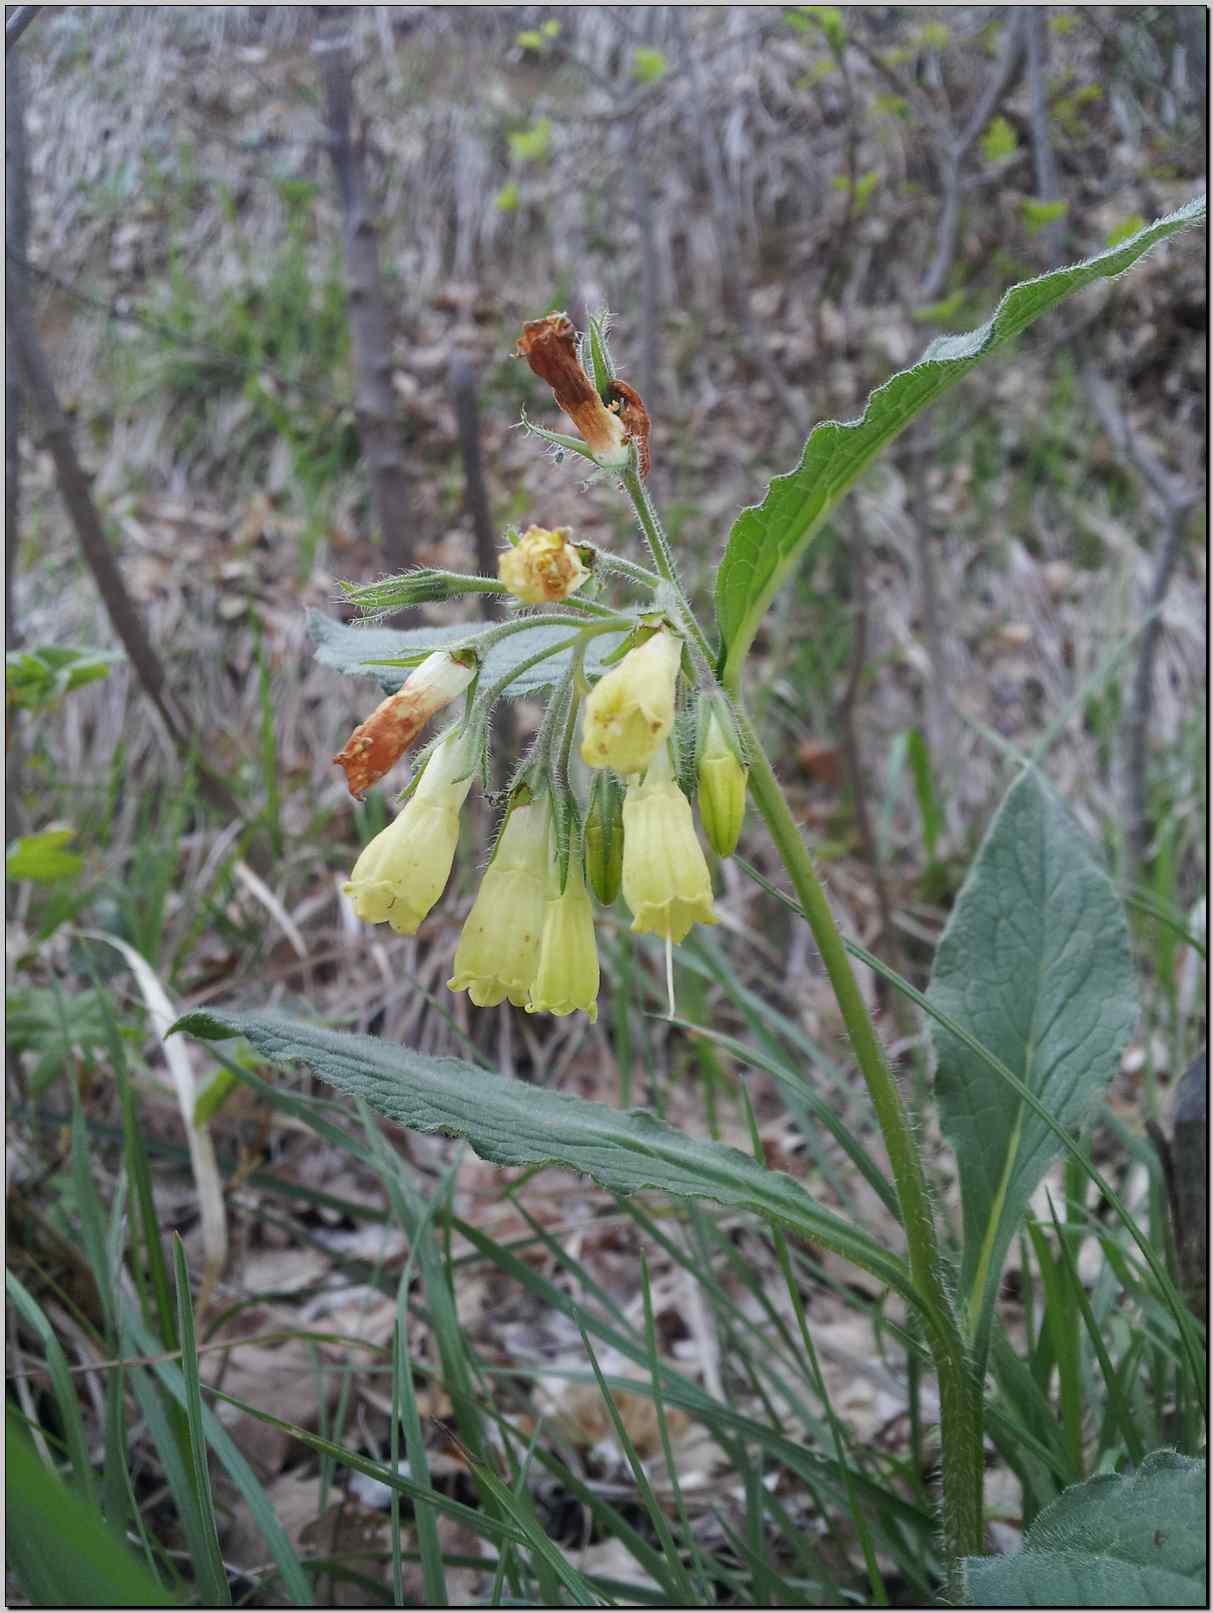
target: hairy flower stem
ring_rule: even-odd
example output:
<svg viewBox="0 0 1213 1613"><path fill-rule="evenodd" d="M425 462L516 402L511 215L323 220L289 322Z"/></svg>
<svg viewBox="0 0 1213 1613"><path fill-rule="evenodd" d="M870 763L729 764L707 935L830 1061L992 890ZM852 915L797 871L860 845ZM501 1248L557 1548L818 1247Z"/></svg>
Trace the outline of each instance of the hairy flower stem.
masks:
<svg viewBox="0 0 1213 1613"><path fill-rule="evenodd" d="M959 1595L959 1559L982 1552L983 1413L982 1390L947 1291L925 1175L904 1104L853 975L842 938L798 826L749 717L738 702L735 713L750 765L749 789L764 818L817 943L880 1125L901 1207L910 1266L922 1304L922 1321L938 1376L941 1406L942 1526L949 1573L948 1596Z"/></svg>
<svg viewBox="0 0 1213 1613"><path fill-rule="evenodd" d="M696 659L706 667L712 667L715 656L693 612L678 580L669 544L649 495L635 465L630 465L621 475L623 485L632 503L646 540L656 569L664 581L670 584L678 602L678 619L675 624L697 653Z"/></svg>

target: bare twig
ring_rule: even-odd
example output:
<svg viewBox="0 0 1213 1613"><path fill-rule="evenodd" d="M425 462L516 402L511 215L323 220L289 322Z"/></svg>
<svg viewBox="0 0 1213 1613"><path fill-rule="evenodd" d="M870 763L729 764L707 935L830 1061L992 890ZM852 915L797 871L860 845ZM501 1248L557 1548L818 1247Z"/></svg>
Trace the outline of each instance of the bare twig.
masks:
<svg viewBox="0 0 1213 1613"><path fill-rule="evenodd" d="M904 974L899 945L893 925L892 906L868 806L861 747L857 722L859 698L867 654L868 605L867 540L861 519L853 504L851 515L851 538L848 545L852 584L852 640L849 675L844 689L834 708L834 724L839 738L861 846L875 893L880 919L880 934L872 944L884 946L890 965ZM888 998L888 982L878 976L875 988L878 1002L883 1006Z"/></svg>
<svg viewBox="0 0 1213 1613"><path fill-rule="evenodd" d="M1089 357L1081 365L1081 377L1091 405L1118 455L1136 471L1161 508L1164 530L1144 608L1148 616L1142 634L1125 726L1127 838L1133 878L1139 877L1148 846L1147 773L1148 739L1153 690L1154 664L1162 628L1161 612L1182 550L1189 514L1201 496L1198 488L1172 475L1132 430L1117 400L1115 389Z"/></svg>
<svg viewBox="0 0 1213 1613"><path fill-rule="evenodd" d="M37 5L20 5L6 8L5 33L6 55L17 43L43 8Z"/></svg>
<svg viewBox="0 0 1213 1613"><path fill-rule="evenodd" d="M938 158L943 194L943 206L938 229L936 251L919 287L919 295L926 302L938 297L946 284L954 260L961 213L961 179L963 164L974 143L986 127L1001 101L1013 86L1023 62L1023 13L1016 10L1007 20L998 61L964 128L948 142Z"/></svg>
<svg viewBox="0 0 1213 1613"><path fill-rule="evenodd" d="M413 545L407 537L408 487L402 461L399 424L393 391L389 322L379 262L378 237L367 194L364 141L354 136L354 94L348 7L316 8L324 29L312 43L325 90L328 126L328 144L343 216L343 241L355 366L355 406L361 447L367 465L371 499L388 569L399 572L410 563Z"/></svg>
<svg viewBox="0 0 1213 1613"><path fill-rule="evenodd" d="M474 531L476 565L481 574L493 576L496 568L496 540L490 511L484 466L476 376L469 356L457 346L452 351L449 366L449 378L455 409L458 439L464 477L466 506ZM495 596L485 593L481 598L482 613L488 618L497 614Z"/></svg>
<svg viewBox="0 0 1213 1613"><path fill-rule="evenodd" d="M1047 6L1029 6L1024 9L1025 46L1030 95L1032 142L1037 200L1048 203L1059 201L1062 195L1050 133L1045 73L1048 52L1047 25ZM1063 216L1048 222L1044 232L1050 266L1060 262L1067 232Z"/></svg>
<svg viewBox="0 0 1213 1613"><path fill-rule="evenodd" d="M18 365L10 331L6 331L5 412L5 535L4 621L6 642L11 646L16 642L13 603L13 587L19 541L21 506L20 438L22 426L23 402ZM29 194L29 161L25 117L23 71L19 55L6 58L6 242L21 260L27 252L30 223ZM9 268L10 275L22 276L21 268Z"/></svg>
<svg viewBox="0 0 1213 1613"><path fill-rule="evenodd" d="M185 756L203 754L188 720L167 685L163 665L148 638L109 545L86 475L75 452L69 425L56 394L47 360L37 333L23 276L10 277L5 298L7 327L31 403L39 419L56 472L60 492L74 526L81 553L95 581L115 631L146 694L152 700L179 752ZM240 809L224 782L202 760L198 761L199 788L227 817L240 818Z"/></svg>

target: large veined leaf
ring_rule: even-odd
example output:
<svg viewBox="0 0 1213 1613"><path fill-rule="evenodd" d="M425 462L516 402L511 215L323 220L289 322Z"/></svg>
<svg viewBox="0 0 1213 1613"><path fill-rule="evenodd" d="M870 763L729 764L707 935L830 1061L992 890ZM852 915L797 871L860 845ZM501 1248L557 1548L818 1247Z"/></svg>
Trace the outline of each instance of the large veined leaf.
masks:
<svg viewBox="0 0 1213 1613"><path fill-rule="evenodd" d="M680 1197L704 1198L771 1217L850 1259L913 1301L915 1297L906 1266L868 1235L817 1204L798 1182L732 1147L689 1137L642 1110L620 1111L567 1094L550 1091L450 1058L429 1056L365 1035L342 1033L280 1017L207 1010L186 1015L173 1027L210 1040L243 1035L262 1056L277 1063L302 1062L340 1091L362 1099L394 1123L413 1130L466 1138L475 1152L488 1161L506 1166L561 1165L585 1174L612 1191L626 1194L647 1188Z"/></svg>
<svg viewBox="0 0 1213 1613"><path fill-rule="evenodd" d="M1080 1130L1115 1072L1138 1013L1127 925L1118 896L1086 836L1035 770L1020 775L1001 805L964 883L937 951L927 998L1005 1064L1061 1126ZM947 1029L932 1025L937 1055L936 1089L942 1128L956 1154L961 1184L964 1230L962 1283L971 1322L980 1337L1003 1258L1029 1197L1062 1147L1054 1132L1009 1086Z"/></svg>
<svg viewBox="0 0 1213 1613"><path fill-rule="evenodd" d="M398 689L410 673L407 667L373 664L384 659L412 656L473 641L479 629L475 623L430 625L404 630L356 624L343 624L315 610L308 612L307 627L318 661L347 675L375 678L386 694ZM500 639L490 647L482 663L480 688L486 688L547 647L567 643L577 632L567 624L547 623L537 616L533 626ZM529 696L555 683L569 665L572 649L564 649L522 672L507 688L510 697ZM596 671L622 640L623 634L606 633L592 638L586 647L585 666Z"/></svg>
<svg viewBox="0 0 1213 1613"><path fill-rule="evenodd" d="M1152 1607L1206 1606L1206 1463L1169 1451L1150 1454L1134 1474L1099 1476L1068 1490L1040 1513L1026 1534L1023 1551L1000 1557L967 1558L963 1566L967 1602L976 1607Z"/></svg>
<svg viewBox="0 0 1213 1613"><path fill-rule="evenodd" d="M1137 232L1128 239L1080 263L1016 285L1005 294L991 319L970 333L937 337L914 366L899 372L870 395L861 418L848 422L823 421L811 432L798 468L773 480L762 502L741 512L733 526L717 578L715 595L726 684L735 681L762 616L774 595L828 515L875 455L926 407L979 363L1064 299L1096 280L1118 275L1159 242L1183 229L1204 224L1206 207L1203 195Z"/></svg>

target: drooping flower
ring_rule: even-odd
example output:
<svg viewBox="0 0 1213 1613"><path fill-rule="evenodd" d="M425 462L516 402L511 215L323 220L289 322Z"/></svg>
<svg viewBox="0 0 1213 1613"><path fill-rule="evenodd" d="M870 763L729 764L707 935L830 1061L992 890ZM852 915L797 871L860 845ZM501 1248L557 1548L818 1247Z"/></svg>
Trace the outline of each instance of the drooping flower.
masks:
<svg viewBox="0 0 1213 1613"><path fill-rule="evenodd" d="M561 601L580 588L589 574L576 548L569 540L569 528L550 530L532 525L522 535L515 546L501 555L498 562L498 574L501 581L515 597L528 604L539 604Z"/></svg>
<svg viewBox="0 0 1213 1613"><path fill-rule="evenodd" d="M564 892L558 890L558 870L554 858L549 868L548 887L538 964L527 1004L527 1013L546 1012L560 1017L581 1009L595 1022L600 975L591 900L584 881L579 847L573 846Z"/></svg>
<svg viewBox="0 0 1213 1613"><path fill-rule="evenodd" d="M690 802L674 780L666 747L662 746L641 783L628 787L623 806L624 840L622 883L623 896L634 917L632 931L656 934L677 943L683 941L694 923L714 924L718 921L712 905L712 887L706 860L695 832Z"/></svg>
<svg viewBox="0 0 1213 1613"><path fill-rule="evenodd" d="M470 657L468 664L442 649L431 654L411 672L399 690L385 698L372 714L354 730L342 751L332 759L344 769L350 794L361 799L368 788L381 779L409 747L430 718L465 691L475 675L475 663Z"/></svg>
<svg viewBox="0 0 1213 1613"><path fill-rule="evenodd" d="M701 820L709 843L718 856L729 857L735 850L739 839L745 811L748 770L743 766L726 734L725 727L717 710L711 709L699 755L697 798Z"/></svg>
<svg viewBox="0 0 1213 1613"><path fill-rule="evenodd" d="M575 425L597 463L606 468L623 469L629 461L628 430L617 408L609 408L587 374L578 354L575 328L565 313L555 313L525 324L516 350L534 372L551 387L556 403Z"/></svg>
<svg viewBox="0 0 1213 1613"><path fill-rule="evenodd" d="M544 922L548 863L548 811L546 803L530 803L513 808L462 931L455 954L454 973L447 986L454 991L466 990L472 1002L481 1007L498 1005L507 997L514 1006L525 1007L538 964Z"/></svg>
<svg viewBox="0 0 1213 1613"><path fill-rule="evenodd" d="M343 891L351 898L358 917L369 923L388 922L397 933L413 934L441 896L449 877L459 836L459 813L471 786L473 765L462 737L453 730L433 752L412 796L394 821L364 848Z"/></svg>
<svg viewBox="0 0 1213 1613"><path fill-rule="evenodd" d="M592 768L609 767L622 774L641 773L670 734L674 718L676 685L682 650L681 639L663 627L643 644L632 650L596 684L585 703L581 749L582 759Z"/></svg>

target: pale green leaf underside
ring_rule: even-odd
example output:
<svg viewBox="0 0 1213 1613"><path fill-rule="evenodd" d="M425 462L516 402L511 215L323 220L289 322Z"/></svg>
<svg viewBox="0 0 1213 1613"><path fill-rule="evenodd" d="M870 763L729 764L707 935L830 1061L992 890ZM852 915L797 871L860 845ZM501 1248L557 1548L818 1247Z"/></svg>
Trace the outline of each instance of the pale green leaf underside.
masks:
<svg viewBox="0 0 1213 1613"><path fill-rule="evenodd" d="M1112 1077L1138 1014L1126 919L1116 893L1089 840L1039 775L1029 770L1012 786L992 823L958 897L935 957L928 997L1018 1076L1061 1126L1079 1130ZM1056 1136L1005 1082L946 1029L932 1024L938 1062L936 1085L942 1129L955 1151L960 1175L964 1225L963 1288L969 1296L980 1273L974 1312L992 1291L1007 1246L1028 1199L1061 1146Z"/></svg>
<svg viewBox="0 0 1213 1613"><path fill-rule="evenodd" d="M905 1265L866 1234L816 1204L805 1189L788 1175L766 1169L750 1156L722 1144L691 1138L641 1110L622 1111L488 1072L457 1059L433 1057L367 1036L338 1032L274 1016L207 1011L186 1015L175 1028L210 1040L243 1035L263 1057L278 1063L302 1062L343 1093L360 1098L395 1123L408 1129L465 1138L480 1157L503 1166L559 1165L581 1172L615 1193L655 1190L679 1197L700 1197L774 1218L838 1252L912 1299L913 1291Z"/></svg>
<svg viewBox="0 0 1213 1613"><path fill-rule="evenodd" d="M811 432L798 468L773 480L762 503L742 511L733 525L716 582L716 611L721 634L726 683L736 678L758 625L778 587L834 505L846 493L872 458L921 411L980 362L1065 298L1096 280L1119 275L1158 242L1183 229L1204 224L1205 202L1203 195L1116 245L1078 264L1016 285L1005 294L991 319L975 331L936 338L916 364L898 373L869 396L862 418L848 422L822 422Z"/></svg>
<svg viewBox="0 0 1213 1613"><path fill-rule="evenodd" d="M965 1559L966 1601L976 1607L1145 1607L1206 1606L1205 1462L1162 1450L1147 1457L1136 1474L1100 1476L1070 1489L1040 1513L1026 1535L1024 1551L1005 1556Z"/></svg>
<svg viewBox="0 0 1213 1613"><path fill-rule="evenodd" d="M410 673L407 667L366 664L387 658L398 658L469 643L479 631L475 623L430 625L404 630L357 624L344 624L313 610L307 614L307 627L318 662L349 676L374 677L386 694L398 689ZM566 623L545 625L538 616L533 627L499 639L486 654L481 671L481 689L495 683L509 671L550 644L566 643L577 631ZM505 691L512 697L531 695L555 684L568 666L572 652L567 648L520 674ZM584 663L591 672L601 669L606 658L617 648L624 634L607 633L589 640Z"/></svg>

